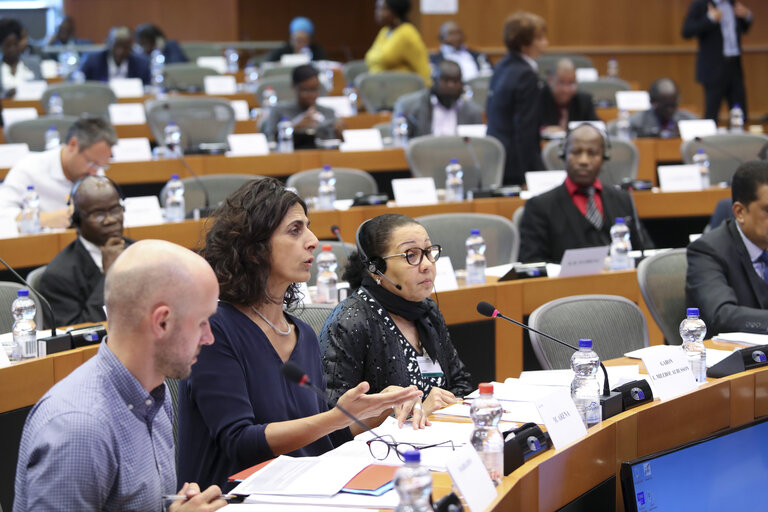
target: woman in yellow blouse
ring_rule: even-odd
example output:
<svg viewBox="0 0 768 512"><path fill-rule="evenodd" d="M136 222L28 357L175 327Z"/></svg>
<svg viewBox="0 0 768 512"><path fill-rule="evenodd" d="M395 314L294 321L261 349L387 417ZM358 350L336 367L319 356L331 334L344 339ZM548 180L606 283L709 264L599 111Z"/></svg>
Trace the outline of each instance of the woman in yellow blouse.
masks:
<svg viewBox="0 0 768 512"><path fill-rule="evenodd" d="M407 15L411 7L411 0L377 0L376 4L375 15L376 22L383 26L365 57L370 74L386 71L401 71L417 73L423 78L428 88L432 84L427 49L416 27L407 21Z"/></svg>

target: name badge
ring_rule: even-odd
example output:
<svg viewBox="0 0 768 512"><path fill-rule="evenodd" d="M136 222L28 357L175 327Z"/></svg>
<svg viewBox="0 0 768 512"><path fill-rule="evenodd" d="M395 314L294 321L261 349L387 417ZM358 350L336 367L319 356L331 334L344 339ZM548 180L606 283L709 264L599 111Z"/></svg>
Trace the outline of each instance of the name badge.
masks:
<svg viewBox="0 0 768 512"><path fill-rule="evenodd" d="M417 362L419 366L422 376L427 377L442 377L444 374L440 365L439 361L434 361L427 356L417 356Z"/></svg>

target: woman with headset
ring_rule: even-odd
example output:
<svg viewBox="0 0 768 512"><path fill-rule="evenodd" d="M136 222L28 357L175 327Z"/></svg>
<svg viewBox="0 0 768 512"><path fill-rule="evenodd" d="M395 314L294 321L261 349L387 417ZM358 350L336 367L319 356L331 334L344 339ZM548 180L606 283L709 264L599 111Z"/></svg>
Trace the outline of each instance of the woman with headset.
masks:
<svg viewBox="0 0 768 512"><path fill-rule="evenodd" d="M366 221L357 229L357 252L352 255L343 276L356 291L336 307L327 320L320 334L327 387L332 400L337 400L352 383L364 380L370 383L373 393L391 386L416 386L425 394L409 407L397 410L400 426L412 412L414 428L421 428L428 424L426 418L436 410L456 402L473 389L470 376L451 342L446 323L436 304L430 298L436 273L435 263L442 249L431 241L424 227L409 217L397 214L385 214Z"/></svg>

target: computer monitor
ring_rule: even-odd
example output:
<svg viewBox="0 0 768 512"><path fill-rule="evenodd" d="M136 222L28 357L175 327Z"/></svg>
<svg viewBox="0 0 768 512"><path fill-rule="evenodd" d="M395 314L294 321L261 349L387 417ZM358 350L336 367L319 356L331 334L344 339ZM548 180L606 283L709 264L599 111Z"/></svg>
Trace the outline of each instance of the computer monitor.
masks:
<svg viewBox="0 0 768 512"><path fill-rule="evenodd" d="M708 438L671 449L622 463L620 474L625 508L627 512L657 512L689 510L765 510L768 506L768 498L764 492L768 470L768 417L742 426L720 432Z"/></svg>

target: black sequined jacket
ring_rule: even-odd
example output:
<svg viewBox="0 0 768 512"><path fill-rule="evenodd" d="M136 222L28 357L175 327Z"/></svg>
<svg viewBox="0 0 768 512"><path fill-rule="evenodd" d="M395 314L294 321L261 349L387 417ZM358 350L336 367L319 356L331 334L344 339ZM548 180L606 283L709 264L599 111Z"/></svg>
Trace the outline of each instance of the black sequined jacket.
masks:
<svg viewBox="0 0 768 512"><path fill-rule="evenodd" d="M371 387L370 392L379 392L390 385L409 386L411 382L407 366L409 362L400 344L400 332L391 317L366 289L362 287L336 307L327 320L319 336L328 393L333 403L346 391L364 381L368 381ZM428 316L429 322L438 334L438 345L430 355L440 363L447 382L444 388L461 398L472 391L471 376L460 359L453 345L444 319L438 308L431 299L426 299L431 307Z"/></svg>

